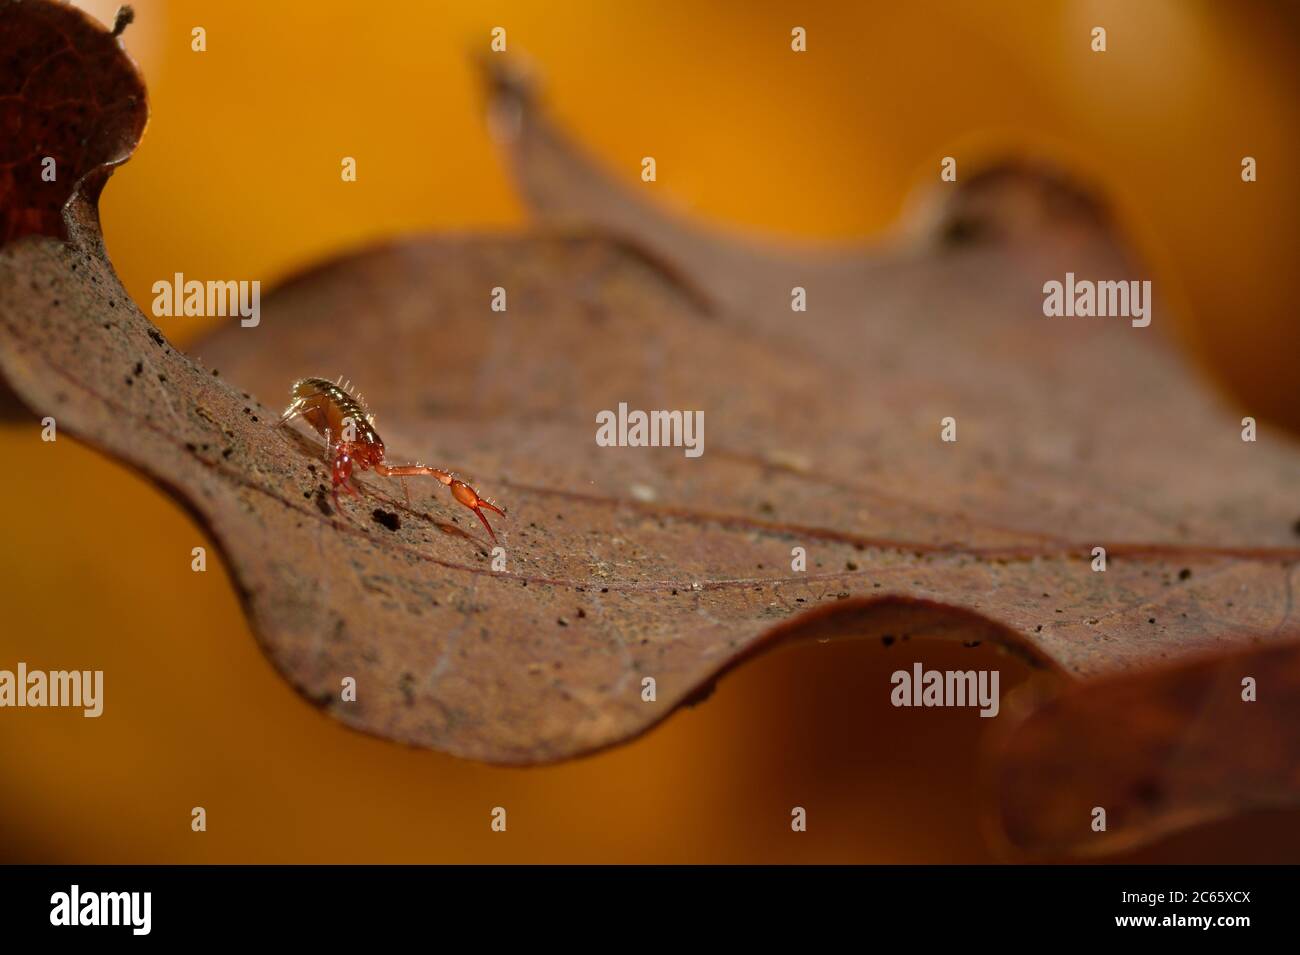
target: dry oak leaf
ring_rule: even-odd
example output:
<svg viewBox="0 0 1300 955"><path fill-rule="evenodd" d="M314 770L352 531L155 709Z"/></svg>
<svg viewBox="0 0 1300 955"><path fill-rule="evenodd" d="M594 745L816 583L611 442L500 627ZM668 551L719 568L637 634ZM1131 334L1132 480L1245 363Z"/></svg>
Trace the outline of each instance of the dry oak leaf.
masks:
<svg viewBox="0 0 1300 955"><path fill-rule="evenodd" d="M499 83L494 108L541 215L581 228L533 236L408 239L324 265L286 284L264 301L260 326L222 331L199 350L256 401L173 349L126 297L104 256L89 202L68 207L69 242L33 235L0 249L0 371L29 407L152 476L188 504L222 545L258 636L275 665L303 693L348 725L389 738L484 760L522 764L561 759L621 742L647 729L747 655L791 637L882 634L994 639L1063 682L1259 641L1281 644L1300 635L1290 597L1299 552L1291 532L1299 455L1270 432L1244 446L1234 422L1156 341L1159 326L1139 331L1117 321L1044 321L1041 284L1070 270L1096 278L1134 277L1095 203L1041 171L1009 170L968 182L936 216L928 242L828 254L761 251L686 228L635 203L550 130L516 85ZM332 507L322 447L307 433L270 427L294 377L343 372L368 395L391 458L452 466L511 509L499 528L507 569L492 570L490 540L441 490L412 483L413 508L392 481L364 475L365 498ZM623 402L631 408L705 410L705 454L595 446L595 414ZM790 313L791 286L809 289L810 312ZM939 441L942 417L958 418L959 441ZM509 290L508 312L488 310L495 286ZM1091 572L1091 549L1110 551L1107 573ZM807 548L808 572L790 571L793 547ZM340 700L342 677L358 679L357 702Z"/></svg>
<svg viewBox="0 0 1300 955"><path fill-rule="evenodd" d="M785 634L879 630L917 632L987 630L1035 661L1080 677L1255 638L1280 640L1300 634L1288 604L1298 551L1292 532L1297 455L1272 435L1248 446L1225 411L1193 385L1153 331L1118 322L1044 322L1041 283L1069 268L1101 278L1133 275L1095 203L1045 172L1009 169L974 179L937 218L930 248L783 257L698 233L635 203L549 128L518 89L502 83L494 104L528 193L543 218L570 229L550 238L412 239L329 263L289 283L267 299L256 348L233 326L199 347L204 357L254 393L270 394L298 373L343 368L365 388L395 444L426 459L471 460L522 516L509 530L510 567L529 572L529 602L570 591L554 622L538 615L533 672L550 674L552 706L584 691L628 735L661 715L638 700L640 677L652 674L671 703L747 651ZM625 401L631 408L706 409L706 454L694 461L673 450L600 449L593 441L595 414ZM808 316L790 314L790 288L806 286L814 304ZM492 639L512 629L503 598L493 604ZM813 554L809 574L789 572L793 545ZM961 440L941 443L939 421L959 416ZM490 289L509 290L508 312L489 312ZM1108 547L1108 572L1091 572L1093 546ZM441 645L422 656L441 675L448 662ZM653 610L629 602L651 591Z"/></svg>

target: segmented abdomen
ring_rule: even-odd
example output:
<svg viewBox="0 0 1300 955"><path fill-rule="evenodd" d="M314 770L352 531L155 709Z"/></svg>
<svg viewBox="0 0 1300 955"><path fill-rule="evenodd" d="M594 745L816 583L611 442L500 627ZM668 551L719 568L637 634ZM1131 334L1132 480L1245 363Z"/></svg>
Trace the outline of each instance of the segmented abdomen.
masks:
<svg viewBox="0 0 1300 955"><path fill-rule="evenodd" d="M351 394L344 385L324 379L311 377L298 380L293 384L292 395L304 408L304 415L321 433L327 427L337 441L346 426L346 419L350 419L355 431L356 441L368 444L382 444L370 421L370 416L363 402Z"/></svg>

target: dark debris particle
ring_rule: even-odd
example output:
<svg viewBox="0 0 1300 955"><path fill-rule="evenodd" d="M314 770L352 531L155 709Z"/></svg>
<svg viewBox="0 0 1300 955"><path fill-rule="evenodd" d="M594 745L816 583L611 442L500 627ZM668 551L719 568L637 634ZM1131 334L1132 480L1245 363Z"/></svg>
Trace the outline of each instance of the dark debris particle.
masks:
<svg viewBox="0 0 1300 955"><path fill-rule="evenodd" d="M1163 801L1164 797L1163 789L1156 780L1148 778L1137 781L1133 788L1133 793L1137 800L1144 805L1151 806L1158 804Z"/></svg>
<svg viewBox="0 0 1300 955"><path fill-rule="evenodd" d="M859 569L859 565L855 561L850 560L845 563L846 570L851 571L856 571Z"/></svg>
<svg viewBox="0 0 1300 955"><path fill-rule="evenodd" d="M682 705L688 707L694 707L708 700L713 694L717 688L717 680L714 679L694 690L682 700Z"/></svg>
<svg viewBox="0 0 1300 955"><path fill-rule="evenodd" d="M961 248L974 244L987 236L991 231L988 223L968 215L951 217L942 227L940 234L940 242L943 247L948 249Z"/></svg>
<svg viewBox="0 0 1300 955"><path fill-rule="evenodd" d="M1150 617L1149 619L1148 617L1148 623L1151 624L1155 624L1156 620L1154 617Z"/></svg>
<svg viewBox="0 0 1300 955"><path fill-rule="evenodd" d="M1178 575L1179 579L1184 581L1190 578L1192 574L1191 570L1188 568L1184 568L1180 570Z"/></svg>
<svg viewBox="0 0 1300 955"><path fill-rule="evenodd" d="M883 646L888 647L892 646L895 642L895 636L887 634L886 635L882 635L881 640Z"/></svg>
<svg viewBox="0 0 1300 955"><path fill-rule="evenodd" d="M1294 534L1300 537L1300 519L1297 519L1292 528Z"/></svg>
<svg viewBox="0 0 1300 955"><path fill-rule="evenodd" d="M160 332L154 329L150 329L148 332L149 337L159 346L163 346L166 342Z"/></svg>
<svg viewBox="0 0 1300 955"><path fill-rule="evenodd" d="M399 515L394 512L390 512L377 508L372 511L372 519L377 523L392 531L396 531L400 528L401 524Z"/></svg>
<svg viewBox="0 0 1300 955"><path fill-rule="evenodd" d="M569 625L567 618L561 617L557 619L557 624L562 627L566 627Z"/></svg>
<svg viewBox="0 0 1300 955"><path fill-rule="evenodd" d="M143 363L138 361L134 367L134 375L138 377L142 374L143 370Z"/></svg>
<svg viewBox="0 0 1300 955"><path fill-rule="evenodd" d="M969 640L962 642L963 647L970 648L975 648L981 646L981 641L977 640Z"/></svg>
<svg viewBox="0 0 1300 955"><path fill-rule="evenodd" d="M323 488L318 490L315 499L316 504L319 510L326 516L332 516L334 512L327 495Z"/></svg>

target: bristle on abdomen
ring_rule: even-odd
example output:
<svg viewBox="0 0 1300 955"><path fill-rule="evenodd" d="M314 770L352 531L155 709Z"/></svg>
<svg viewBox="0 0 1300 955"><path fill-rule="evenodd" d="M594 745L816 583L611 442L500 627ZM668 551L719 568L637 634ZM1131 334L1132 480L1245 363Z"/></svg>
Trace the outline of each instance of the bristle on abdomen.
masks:
<svg viewBox="0 0 1300 955"><path fill-rule="evenodd" d="M352 394L342 382L332 382L324 378L308 377L296 381L292 387L293 402L282 420L286 420L296 413L303 413L305 407L324 402L333 408L339 419L352 419L356 428L357 440L367 444L383 444L374 430L374 415L369 412L361 396ZM321 422L312 422L319 432L324 433Z"/></svg>
<svg viewBox="0 0 1300 955"><path fill-rule="evenodd" d="M346 413L353 414L359 419L374 420L361 393L353 393L350 381L344 382L341 376L338 380L333 382L323 378L311 377L300 379L293 384L292 393L295 398L307 398L322 394L327 397Z"/></svg>

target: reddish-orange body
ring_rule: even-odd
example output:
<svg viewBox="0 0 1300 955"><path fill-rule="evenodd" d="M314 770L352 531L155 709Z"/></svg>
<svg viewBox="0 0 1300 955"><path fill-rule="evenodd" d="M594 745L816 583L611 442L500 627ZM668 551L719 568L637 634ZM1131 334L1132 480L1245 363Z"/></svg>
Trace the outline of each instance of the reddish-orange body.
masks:
<svg viewBox="0 0 1300 955"><path fill-rule="evenodd" d="M384 445L373 425L374 419L359 396L354 396L346 385L318 378L303 378L293 384L292 401L281 417L280 425L300 416L326 439L335 497L340 486L354 496L359 494L351 479L354 467L373 470L380 475L399 477L429 475L448 486L457 501L475 512L495 543L496 537L481 508L485 508L503 516L507 513L492 501L480 497L475 490L448 471L419 464L391 465L386 462Z"/></svg>

